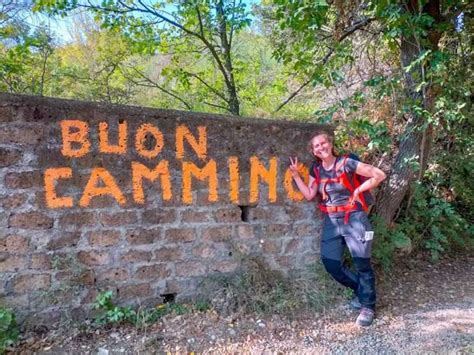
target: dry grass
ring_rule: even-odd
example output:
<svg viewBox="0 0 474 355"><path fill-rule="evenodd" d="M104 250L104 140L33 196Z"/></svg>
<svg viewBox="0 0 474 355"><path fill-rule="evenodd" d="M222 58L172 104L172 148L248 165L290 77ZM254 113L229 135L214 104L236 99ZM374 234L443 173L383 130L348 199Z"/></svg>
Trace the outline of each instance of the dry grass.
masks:
<svg viewBox="0 0 474 355"><path fill-rule="evenodd" d="M345 297L341 287L331 279L320 263L315 264L305 270L291 273L287 275L275 270L271 270L263 260L257 257L246 257L242 262L241 268L232 274L213 276L204 280L200 287L201 291L200 299L209 303L215 310L224 315L244 313L271 314L289 314L305 310L320 311Z"/></svg>

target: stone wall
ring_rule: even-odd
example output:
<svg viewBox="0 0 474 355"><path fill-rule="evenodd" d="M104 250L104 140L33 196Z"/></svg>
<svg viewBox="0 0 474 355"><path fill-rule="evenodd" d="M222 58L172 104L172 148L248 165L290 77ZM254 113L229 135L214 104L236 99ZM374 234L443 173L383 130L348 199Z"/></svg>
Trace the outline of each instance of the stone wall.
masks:
<svg viewBox="0 0 474 355"><path fill-rule="evenodd" d="M108 289L116 291L116 299L125 304L158 304L167 295L181 300L193 296L203 278L216 273L228 273L238 270L241 258L247 255L260 255L272 268L284 271L300 268L317 260L319 220L313 203L301 202L302 196L296 192L288 171L288 155L298 155L308 167L312 159L306 152L306 144L317 125L226 116L13 95L0 94L0 304L15 308L21 319L35 322L59 320L66 313L75 317L85 316L98 291Z"/></svg>

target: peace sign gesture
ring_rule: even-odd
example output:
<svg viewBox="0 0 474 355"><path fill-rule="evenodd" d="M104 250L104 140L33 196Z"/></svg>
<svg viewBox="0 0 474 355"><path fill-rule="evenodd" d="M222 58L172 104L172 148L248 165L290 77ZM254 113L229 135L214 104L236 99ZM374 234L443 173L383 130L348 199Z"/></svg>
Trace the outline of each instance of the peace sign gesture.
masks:
<svg viewBox="0 0 474 355"><path fill-rule="evenodd" d="M296 178L298 175L299 177L298 166L298 159L297 157L291 158L293 157L289 157L290 161L290 165L289 168L291 173L293 177L294 178Z"/></svg>

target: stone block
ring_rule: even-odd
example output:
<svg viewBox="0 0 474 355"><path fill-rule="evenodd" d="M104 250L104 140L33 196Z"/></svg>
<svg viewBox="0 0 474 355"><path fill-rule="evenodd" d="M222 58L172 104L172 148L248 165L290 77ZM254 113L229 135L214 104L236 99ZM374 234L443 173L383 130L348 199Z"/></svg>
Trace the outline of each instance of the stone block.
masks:
<svg viewBox="0 0 474 355"><path fill-rule="evenodd" d="M284 252L285 254L289 253L293 253L297 252L301 245L301 239L295 238L296 239L291 239L286 242L284 248Z"/></svg>
<svg viewBox="0 0 474 355"><path fill-rule="evenodd" d="M187 210L181 212L181 222L184 223L208 223L213 221L214 219L211 211L199 211Z"/></svg>
<svg viewBox="0 0 474 355"><path fill-rule="evenodd" d="M159 261L164 262L182 260L183 258L183 254L182 252L179 248L165 247L164 248L158 249L154 251L154 256L153 260L155 261Z"/></svg>
<svg viewBox="0 0 474 355"><path fill-rule="evenodd" d="M0 122L4 123L5 122L10 122L17 121L18 119L15 111L13 110L11 105L7 105L9 106L1 106L0 109Z"/></svg>
<svg viewBox="0 0 474 355"><path fill-rule="evenodd" d="M74 228L78 228L86 226L92 226L97 224L95 213L91 212L72 212L66 213L60 217L59 222L59 226L62 227L69 228L67 227Z"/></svg>
<svg viewBox="0 0 474 355"><path fill-rule="evenodd" d="M241 224L236 227L236 231L238 239L252 239L256 237L255 229L255 225L245 224Z"/></svg>
<svg viewBox="0 0 474 355"><path fill-rule="evenodd" d="M36 269L45 271L53 269L52 268L51 256L43 253L36 253L31 256L31 260L30 269Z"/></svg>
<svg viewBox="0 0 474 355"><path fill-rule="evenodd" d="M152 252L148 251L138 250L130 250L123 254L119 257L119 260L129 263L145 262L149 262L152 258Z"/></svg>
<svg viewBox="0 0 474 355"><path fill-rule="evenodd" d="M59 283L71 286L80 285L78 286L91 285L95 284L96 280L94 271L90 270L78 270L74 271L68 270L66 271L59 271L54 274L54 280Z"/></svg>
<svg viewBox="0 0 474 355"><path fill-rule="evenodd" d="M167 267L167 263L161 263L159 264L149 265L138 267L134 275L134 279L147 280L154 280L156 281L170 276L171 274L170 270Z"/></svg>
<svg viewBox="0 0 474 355"><path fill-rule="evenodd" d="M203 241L220 242L231 240L232 236L232 227L228 226L217 226L219 227L214 227L202 228L201 231L201 236Z"/></svg>
<svg viewBox="0 0 474 355"><path fill-rule="evenodd" d="M305 224L307 223L303 224L298 224L293 226L293 230L295 235L299 237L306 236L314 236L317 234L317 230L315 225L311 224Z"/></svg>
<svg viewBox="0 0 474 355"><path fill-rule="evenodd" d="M78 258L79 261L83 264L87 266L92 266L105 265L111 262L111 256L108 252L102 251L98 251L92 250L94 251L81 251L77 254Z"/></svg>
<svg viewBox="0 0 474 355"><path fill-rule="evenodd" d="M206 259L215 257L217 253L216 254L216 249L209 245L205 244L202 244L197 246L192 249L192 255L196 256L197 257Z"/></svg>
<svg viewBox="0 0 474 355"><path fill-rule="evenodd" d="M178 263L174 266L176 266L176 275L179 276L183 277L200 276L205 275L207 271L207 268L205 264L200 262L194 261L188 261L186 262Z"/></svg>
<svg viewBox="0 0 474 355"><path fill-rule="evenodd" d="M96 231L92 231L87 233L87 237L90 245L95 248L106 247L112 246L118 244L120 240L120 231L112 230L100 230Z"/></svg>
<svg viewBox="0 0 474 355"><path fill-rule="evenodd" d="M53 227L53 219L47 215L43 213L39 212L26 212L24 213L15 213L10 216L8 223L9 227L13 228L30 229L49 229Z"/></svg>
<svg viewBox="0 0 474 355"><path fill-rule="evenodd" d="M261 245L262 245L262 249L265 253L270 254L277 254L281 253L281 247L282 249L281 243L282 245L281 240L275 239L265 239Z"/></svg>
<svg viewBox="0 0 474 355"><path fill-rule="evenodd" d="M23 275L17 275L14 280L14 289L16 293L20 294L24 294L30 291L45 290L49 289L51 285L51 275L47 274L25 274Z"/></svg>
<svg viewBox="0 0 474 355"><path fill-rule="evenodd" d="M124 281L128 279L129 277L129 273L127 269L123 268L111 268L113 269L109 269L101 271L97 273L97 281L100 285L101 282L120 281Z"/></svg>
<svg viewBox="0 0 474 355"><path fill-rule="evenodd" d="M290 218L290 219L294 221L303 220L308 218L308 209L314 209L314 207L310 206L306 205L308 204L298 203L300 204L286 205L285 208L286 213Z"/></svg>
<svg viewBox="0 0 474 355"><path fill-rule="evenodd" d="M313 264L318 262L320 258L316 253L309 253L305 255L304 254L303 261L303 265L308 265Z"/></svg>
<svg viewBox="0 0 474 355"><path fill-rule="evenodd" d="M29 249L29 238L19 235L9 235L5 237L0 237L0 252L10 253L25 254Z"/></svg>
<svg viewBox="0 0 474 355"><path fill-rule="evenodd" d="M10 148L0 148L0 168L5 167L13 166L21 161L22 155L21 151L12 149Z"/></svg>
<svg viewBox="0 0 474 355"><path fill-rule="evenodd" d="M9 126L3 127L0 131L0 144L16 144L33 145L37 145L43 138L43 128L40 126L29 127L24 125L13 124Z"/></svg>
<svg viewBox="0 0 474 355"><path fill-rule="evenodd" d="M29 196L25 193L14 193L7 196L3 197L0 198L0 206L4 208L6 210L13 210L18 208L25 204L26 201L28 197Z"/></svg>
<svg viewBox="0 0 474 355"><path fill-rule="evenodd" d="M195 229L191 228L171 228L173 229L169 229L165 230L165 237L166 241L171 242L177 243L188 242L194 241L197 238L196 233L197 233Z"/></svg>
<svg viewBox="0 0 474 355"><path fill-rule="evenodd" d="M10 255L5 253L1 253L3 254L0 254L0 271L1 273L6 272L16 272L27 269L29 262L26 256L20 256Z"/></svg>
<svg viewBox="0 0 474 355"><path fill-rule="evenodd" d="M47 247L50 250L59 250L65 248L76 247L78 244L81 236L79 232L63 232L59 235L55 236L48 242Z"/></svg>
<svg viewBox="0 0 474 355"><path fill-rule="evenodd" d="M214 212L214 214L216 222L222 222L220 223L229 222L241 222L241 216L242 212L240 208L237 206L232 205L227 208L223 209L220 209Z"/></svg>
<svg viewBox="0 0 474 355"><path fill-rule="evenodd" d="M29 305L29 301L28 294L23 294L21 295L11 295L3 297L0 298L1 302L1 304L9 308L26 311L22 313L23 317L26 313L28 309ZM16 313L17 317L19 315L17 311ZM18 317L17 320L18 322Z"/></svg>
<svg viewBox="0 0 474 355"><path fill-rule="evenodd" d="M107 209L112 208L117 205L117 201L112 198L110 198L104 196L104 197L92 198L88 206L88 207L92 209ZM128 199L126 203L127 205L128 203Z"/></svg>
<svg viewBox="0 0 474 355"><path fill-rule="evenodd" d="M142 222L150 224L169 224L175 222L177 217L176 211L171 209L163 210L165 209L155 209L153 210L147 210L143 212L142 217Z"/></svg>
<svg viewBox="0 0 474 355"><path fill-rule="evenodd" d="M134 245L140 245L151 244L159 242L162 238L161 236L162 232L162 228L154 228L149 230L141 229L126 231L126 238L129 244Z"/></svg>
<svg viewBox="0 0 474 355"><path fill-rule="evenodd" d="M145 298L153 296L153 291L149 283L144 283L140 284L132 284L120 287L117 291L120 300L132 300L136 299L141 300Z"/></svg>
<svg viewBox="0 0 474 355"><path fill-rule="evenodd" d="M206 189L202 190L198 190L196 193L196 198L193 202L193 205L200 206L204 206L221 205L227 202L228 201L228 197L224 194L218 194L217 201L209 201L209 191ZM194 191L197 187L198 189L198 184L203 184L202 182L194 181L193 182L193 189ZM203 186L208 186L206 185L200 185Z"/></svg>
<svg viewBox="0 0 474 355"><path fill-rule="evenodd" d="M98 219L99 223L104 226L124 226L134 224L138 221L136 211L128 211L126 212L119 212L111 214L101 213L99 214Z"/></svg>
<svg viewBox="0 0 474 355"><path fill-rule="evenodd" d="M290 232L290 226L287 224L269 224L264 227L263 232L263 236L264 238L269 237L282 237L288 235Z"/></svg>
<svg viewBox="0 0 474 355"><path fill-rule="evenodd" d="M259 222L266 222L274 220L274 216L270 210L263 207L254 207L250 209L249 214L249 219L250 221Z"/></svg>
<svg viewBox="0 0 474 355"><path fill-rule="evenodd" d="M12 189L25 189L35 187L43 187L43 179L41 171L28 171L26 172L10 172L5 175L5 187Z"/></svg>
<svg viewBox="0 0 474 355"><path fill-rule="evenodd" d="M85 292L80 301L81 305L89 305L95 302L96 298L99 293L99 291L94 287L87 287Z"/></svg>

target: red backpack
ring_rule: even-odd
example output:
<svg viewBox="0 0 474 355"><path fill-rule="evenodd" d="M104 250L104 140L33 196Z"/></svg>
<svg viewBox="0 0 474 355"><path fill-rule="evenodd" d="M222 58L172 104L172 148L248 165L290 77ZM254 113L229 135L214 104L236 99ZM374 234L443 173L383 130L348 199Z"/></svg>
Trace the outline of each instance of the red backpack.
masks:
<svg viewBox="0 0 474 355"><path fill-rule="evenodd" d="M352 194L356 188L360 186L365 181L369 178L359 175L355 173L351 174L346 173L345 168L348 158L360 161L359 157L354 154L342 155L344 160L340 167L342 171L339 175L336 174L336 170L337 160L335 163L333 169L336 176L335 178L330 178L320 179L320 168L321 164L313 164L313 170L315 178L315 183L319 184L323 184L321 189L323 201L328 200L327 199L327 195L326 188L327 184L337 183L343 185ZM347 224L349 219L349 213L357 209L357 205L354 203L341 206L328 206L323 202L322 201L319 205L320 210L325 213L330 213L345 212L344 223ZM374 198L370 190L360 193L359 196L360 202L364 211L368 213L370 206L374 204Z"/></svg>

